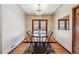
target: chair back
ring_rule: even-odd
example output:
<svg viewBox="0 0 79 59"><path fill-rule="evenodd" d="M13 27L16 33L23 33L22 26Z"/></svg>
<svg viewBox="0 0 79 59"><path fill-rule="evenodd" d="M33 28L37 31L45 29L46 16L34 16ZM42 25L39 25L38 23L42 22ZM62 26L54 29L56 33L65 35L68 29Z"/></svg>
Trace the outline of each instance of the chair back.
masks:
<svg viewBox="0 0 79 59"><path fill-rule="evenodd" d="M31 37L32 34L31 31L27 31L26 34L27 32L28 37Z"/></svg>
<svg viewBox="0 0 79 59"><path fill-rule="evenodd" d="M51 30L48 34L48 43L50 40L51 35L52 37L53 32Z"/></svg>

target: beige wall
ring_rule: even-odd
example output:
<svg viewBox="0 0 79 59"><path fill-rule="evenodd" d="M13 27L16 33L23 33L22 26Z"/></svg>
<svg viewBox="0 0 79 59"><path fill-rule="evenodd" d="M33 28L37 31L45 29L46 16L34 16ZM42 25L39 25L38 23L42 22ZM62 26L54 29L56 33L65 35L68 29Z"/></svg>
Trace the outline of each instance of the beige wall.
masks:
<svg viewBox="0 0 79 59"><path fill-rule="evenodd" d="M27 29L28 31L32 31L32 20L35 19L47 19L48 21L48 32L51 31L53 31L53 20L52 16L41 16L43 17L37 16L28 16L27 19Z"/></svg>
<svg viewBox="0 0 79 59"><path fill-rule="evenodd" d="M22 9L17 6L19 5L8 5L4 4L6 5L2 5L2 12L3 24L2 22L3 28L2 27L3 31L3 53L7 53L17 46L21 41L22 43L22 41L24 38L25 33L27 29L26 28L26 22L27 24L26 19L26 15Z"/></svg>
<svg viewBox="0 0 79 59"><path fill-rule="evenodd" d="M2 9L0 4L0 53L2 53Z"/></svg>
<svg viewBox="0 0 79 59"><path fill-rule="evenodd" d="M71 52L72 52L72 7L75 5L69 4L71 5L67 4L67 5L60 6L62 7L60 8L55 12L54 17L54 27L53 25L54 29L54 38L63 46L68 50ZM58 30L58 19L61 19L62 17L66 16L69 15L69 30Z"/></svg>

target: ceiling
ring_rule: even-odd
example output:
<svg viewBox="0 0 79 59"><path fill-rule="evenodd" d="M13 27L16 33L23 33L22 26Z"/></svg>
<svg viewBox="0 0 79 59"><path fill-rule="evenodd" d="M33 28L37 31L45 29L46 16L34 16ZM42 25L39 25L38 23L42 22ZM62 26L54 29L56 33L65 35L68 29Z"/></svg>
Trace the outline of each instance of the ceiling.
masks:
<svg viewBox="0 0 79 59"><path fill-rule="evenodd" d="M60 4L40 4L40 8L42 12L42 15L51 15L62 5ZM38 7L38 4L20 4L20 7L29 15L36 15L36 13L38 9L39 5Z"/></svg>

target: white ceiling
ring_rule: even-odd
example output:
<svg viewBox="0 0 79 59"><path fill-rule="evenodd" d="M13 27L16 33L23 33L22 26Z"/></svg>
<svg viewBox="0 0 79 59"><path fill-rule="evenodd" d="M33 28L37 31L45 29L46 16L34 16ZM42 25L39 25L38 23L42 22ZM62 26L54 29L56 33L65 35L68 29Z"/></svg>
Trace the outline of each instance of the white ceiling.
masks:
<svg viewBox="0 0 79 59"><path fill-rule="evenodd" d="M51 15L62 5L60 4L39 4L41 5L41 9L43 13L43 15ZM36 15L36 12L38 8L38 4L20 4L20 7L29 15Z"/></svg>

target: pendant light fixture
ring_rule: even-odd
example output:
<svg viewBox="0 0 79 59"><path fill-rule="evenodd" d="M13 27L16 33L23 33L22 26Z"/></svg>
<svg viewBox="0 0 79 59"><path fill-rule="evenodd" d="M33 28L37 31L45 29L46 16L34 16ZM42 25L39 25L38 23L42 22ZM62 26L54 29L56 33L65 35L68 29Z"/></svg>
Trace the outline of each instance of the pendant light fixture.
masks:
<svg viewBox="0 0 79 59"><path fill-rule="evenodd" d="M41 16L43 13L43 9L42 11L41 6L42 5L38 4L38 7L36 11L36 15Z"/></svg>

